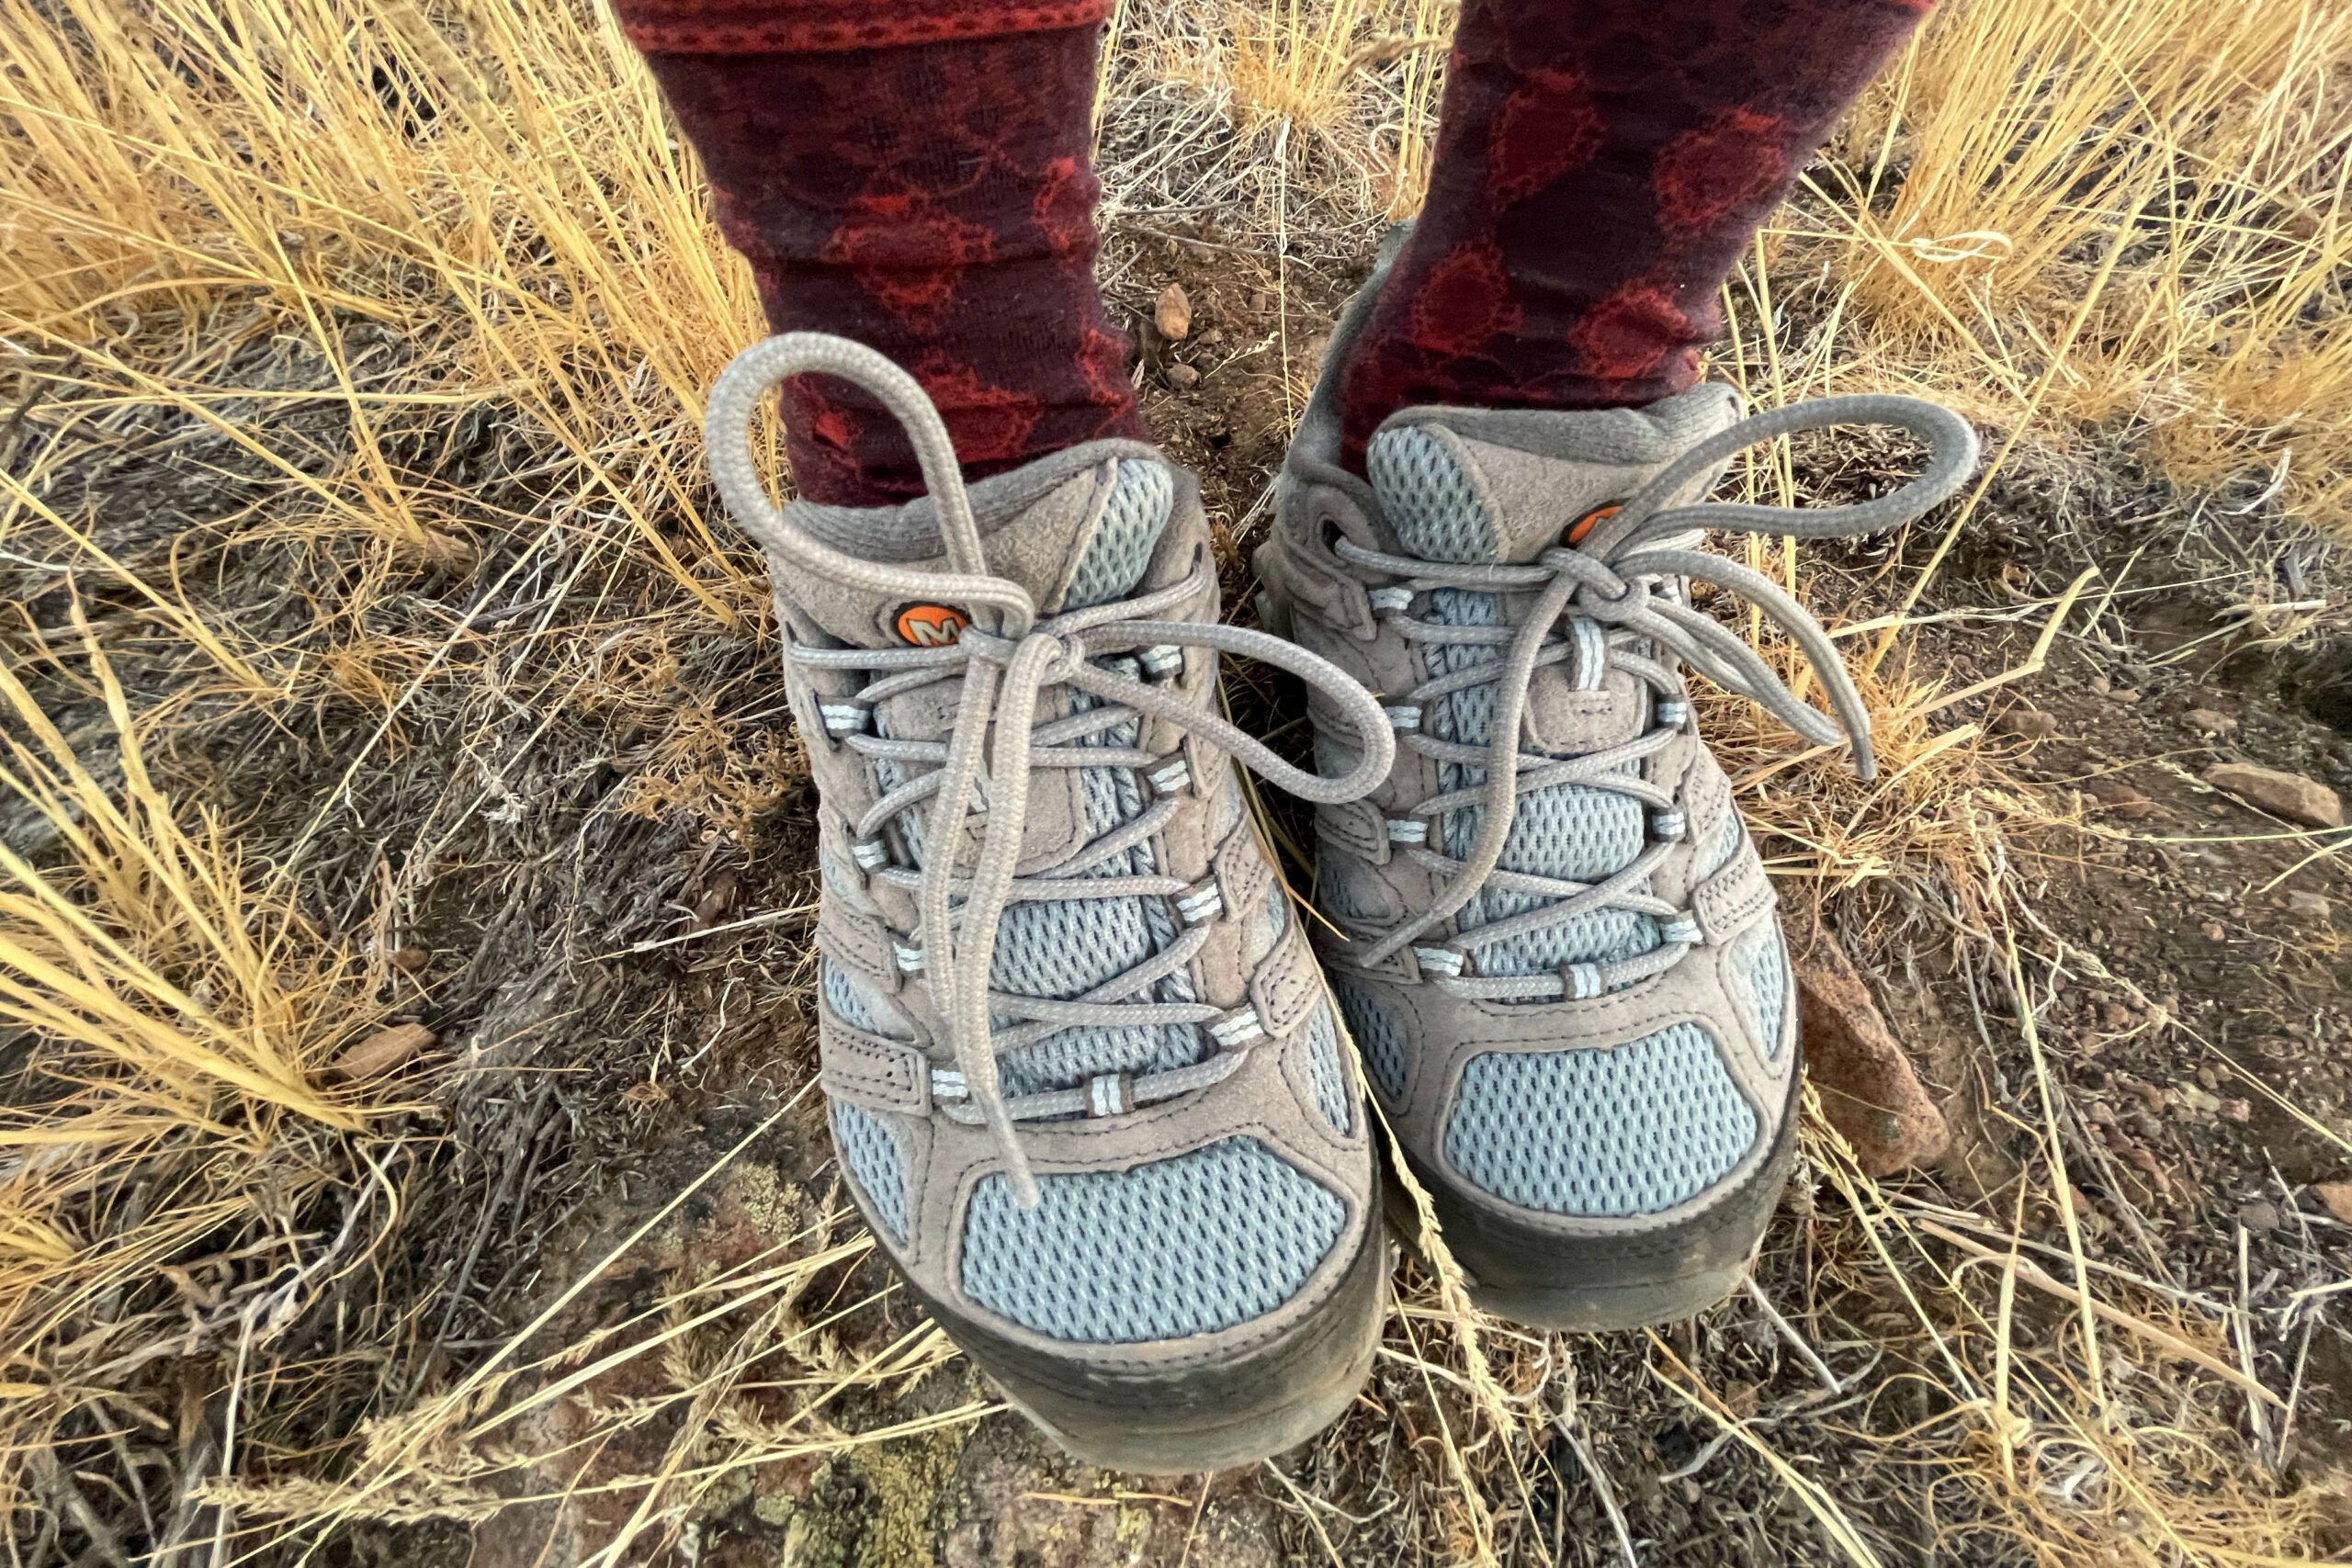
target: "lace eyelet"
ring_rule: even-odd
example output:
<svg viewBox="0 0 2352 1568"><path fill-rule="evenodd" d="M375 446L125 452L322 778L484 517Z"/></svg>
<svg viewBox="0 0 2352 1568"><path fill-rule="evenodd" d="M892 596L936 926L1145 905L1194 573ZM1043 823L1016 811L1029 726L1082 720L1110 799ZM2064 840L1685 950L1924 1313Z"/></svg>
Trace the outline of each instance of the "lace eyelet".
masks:
<svg viewBox="0 0 2352 1568"><path fill-rule="evenodd" d="M1185 665L1185 658L1182 649L1172 645L1158 645L1142 650L1137 658L1146 679L1154 682L1161 682L1182 677Z"/></svg>
<svg viewBox="0 0 2352 1568"><path fill-rule="evenodd" d="M820 712L825 730L829 736L841 736L869 732L873 709L865 705L852 703L821 703Z"/></svg>
<svg viewBox="0 0 2352 1568"><path fill-rule="evenodd" d="M1182 920L1188 925L1204 924L1221 915L1225 907L1222 890L1215 876L1210 876L1196 884L1178 897L1176 907Z"/></svg>

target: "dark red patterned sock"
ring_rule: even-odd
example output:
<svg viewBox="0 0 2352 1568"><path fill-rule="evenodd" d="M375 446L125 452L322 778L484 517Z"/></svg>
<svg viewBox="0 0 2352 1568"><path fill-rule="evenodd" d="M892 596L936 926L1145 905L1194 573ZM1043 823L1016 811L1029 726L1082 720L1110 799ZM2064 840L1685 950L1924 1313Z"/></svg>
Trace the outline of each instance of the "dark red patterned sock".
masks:
<svg viewBox="0 0 2352 1568"><path fill-rule="evenodd" d="M1571 409L1637 405L1688 389L1700 376L1697 349L1721 332L1720 285L1837 118L1929 8L1925 0L1464 0L1449 73L1426 208L1398 255L1341 387L1345 451L1351 463L1386 414L1417 403Z"/></svg>
<svg viewBox="0 0 2352 1568"><path fill-rule="evenodd" d="M1126 368L1127 347L1096 294L1091 121L1103 0L1021 6L946 0L616 0L626 31L645 54L711 179L722 230L751 262L773 331L829 331L867 344L910 370L938 405L971 479L1093 438L1143 435ZM804 376L787 382L782 395L796 485L808 500L866 506L901 501L924 490L910 445L872 398L834 378Z"/></svg>

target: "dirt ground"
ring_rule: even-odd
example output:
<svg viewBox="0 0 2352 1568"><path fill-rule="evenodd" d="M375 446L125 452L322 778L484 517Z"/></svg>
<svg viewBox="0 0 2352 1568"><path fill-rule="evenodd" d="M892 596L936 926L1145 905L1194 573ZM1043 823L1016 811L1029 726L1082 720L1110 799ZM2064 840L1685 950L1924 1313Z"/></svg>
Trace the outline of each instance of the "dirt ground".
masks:
<svg viewBox="0 0 2352 1568"><path fill-rule="evenodd" d="M339 1396L243 1407L255 1487L236 1516L272 1561L497 1566L583 1562L639 1524L626 1562L1056 1568L1464 1560L1484 1540L1506 1562L1618 1562L1614 1513L1645 1564L1848 1561L1793 1474L1829 1495L1886 1563L2046 1562L2036 1544L1921 1473L1962 1459L1911 1441L1971 1398L1904 1301L1904 1270L1863 1258L1848 1189L1808 1162L1766 1245L1758 1281L1821 1361L1817 1371L1748 1299L1656 1337L1486 1337L1505 1394L1543 1401L1533 1438L1473 1431L1477 1376L1433 1316L1436 1287L1410 1268L1367 1396L1329 1435L1264 1468L1212 1477L1109 1477L1058 1457L940 1346L877 1264L832 1185L809 1024L812 804L760 625L651 624L640 603L580 589L587 557L551 526L528 453L494 415L444 429L421 412L388 437L400 468L469 494L482 527L460 546L399 563L362 613L378 645L423 654L464 627L469 694L393 712L356 686L302 711L260 714L221 691L123 584L10 562L8 656L103 768L103 718L70 641L76 601L153 728L152 762L258 845L305 845L300 895L312 920L383 955L383 996L437 1041L413 1066L416 1107L380 1141L404 1204L375 1253L371 1296L299 1325L286 1365L312 1361ZM2178 1333L2272 1393L2259 1399L2123 1332L2106 1338L2101 1404L2237 1442L2205 1467L2215 1498L2303 1496L2318 1541L2347 1545L2335 1479L2352 1462L2351 1348L2326 1292L2352 1277L2352 1191L2339 1218L2319 1189L2352 1178L2344 837L2277 820L2201 781L2209 766L2242 760L2352 789L2352 659L2331 629L2346 558L2245 496L2175 497L2117 443L2061 457L2029 443L2013 454L1934 582L1908 657L1955 690L2018 665L2066 586L2098 567L2040 673L1940 710L1935 727L1986 726L1985 784L2016 807L2001 837L2016 968L1995 967L1926 868L1782 884L1798 929L1853 954L1957 1128L1953 1152L1874 1198L1961 1271L2010 1247L2062 1281L2072 1248L2177 1313ZM1301 257L1277 270L1203 232L1119 238L1116 302L1137 328L1148 417L1175 456L1200 469L1237 609L1284 429L1356 275ZM276 486L204 426L90 422L79 494L53 494L133 576L175 582L201 611L294 648L332 624L375 558L319 549L271 516ZM349 1469L379 1425L447 1395L527 1405L427 1494L272 1540L266 1483ZM228 1342L151 1368L165 1433L86 1433L63 1454L74 1472L123 1478L217 1427ZM1808 550L1815 604L1857 622L1893 608L1950 513L1896 536ZM537 662L553 640L610 635L626 701L553 689ZM328 397L252 412L324 468L344 456L339 405ZM218 367L221 385L322 386L290 339L255 337ZM2074 1294L2015 1291L2018 1337L2066 1365ZM1876 482L1852 447L1800 447L1800 489L1820 500ZM1150 298L1171 280L1188 288L1196 326L1172 345L1148 329ZM2106 1482L2089 1458L2035 1481L2060 1516ZM2072 1189L2058 1205L2020 1179L2052 1126ZM2082 1530L2156 1529L2113 1486ZM1728 1442L1672 1369L1765 1440ZM692 1495L647 1487L731 1454L735 1466ZM1273 715L1283 694L1237 671L1239 711ZM1767 861L1793 867L1807 846L1765 835ZM17 848L47 853L39 822L10 820Z"/></svg>

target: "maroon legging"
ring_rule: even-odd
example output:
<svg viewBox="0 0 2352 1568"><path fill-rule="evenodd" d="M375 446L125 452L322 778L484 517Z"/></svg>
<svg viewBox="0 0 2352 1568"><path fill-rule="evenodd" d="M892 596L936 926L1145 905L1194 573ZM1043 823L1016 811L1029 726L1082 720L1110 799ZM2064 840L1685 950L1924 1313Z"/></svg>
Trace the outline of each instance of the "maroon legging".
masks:
<svg viewBox="0 0 2352 1568"><path fill-rule="evenodd" d="M972 478L1100 435L1141 435L1122 340L1094 288L1091 120L1103 0L1025 6L973 0L615 0L711 176L723 230L752 263L773 329L832 331L869 344L909 367L938 403ZM1351 457L1383 416L1410 403L1577 409L1639 404L1685 389L1699 377L1698 348L1720 332L1719 286L1833 122L1924 14L1929 0L1464 0L1425 209L1390 276L1342 386L1343 425ZM797 482L811 500L872 505L921 492L920 474L897 427L849 386L805 377L786 386L785 410Z"/></svg>

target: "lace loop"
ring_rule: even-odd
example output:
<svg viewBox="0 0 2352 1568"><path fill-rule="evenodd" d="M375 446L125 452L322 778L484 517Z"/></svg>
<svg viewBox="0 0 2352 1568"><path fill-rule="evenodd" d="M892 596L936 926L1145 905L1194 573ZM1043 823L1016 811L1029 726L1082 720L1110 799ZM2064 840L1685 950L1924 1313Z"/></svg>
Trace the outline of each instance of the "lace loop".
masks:
<svg viewBox="0 0 2352 1568"><path fill-rule="evenodd" d="M1824 627L1777 583L1743 565L1679 543L1696 529L1814 539L1873 533L1911 520L1955 493L1976 465L1977 439L1968 424L1945 408L1898 396L1861 395L1797 403L1750 417L1679 456L1577 545L1547 547L1532 564L1453 565L1365 549L1341 538L1332 546L1339 557L1366 570L1404 579L1413 593L1440 587L1536 595L1516 629L1453 627L1406 619L1400 607L1385 616L1411 640L1496 647L1499 657L1427 682L1404 697L1413 705L1489 682L1497 691L1487 746L1479 747L1408 733L1405 743L1428 757L1485 770L1484 784L1425 801L1417 816L1476 805L1481 813L1476 840L1459 861L1415 848L1413 860L1449 875L1430 908L1350 956L1362 966L1377 965L1458 913L1482 888L1518 877L1498 870L1521 793L1569 781L1633 795L1663 809L1654 785L1608 773L1600 763L1625 757L1628 747L1566 761L1520 750L1531 677L1539 666L1572 659L1579 686L1593 682L1596 627L1603 661L1651 687L1657 702L1645 756L1679 730L1688 712L1679 676L1633 646L1644 643L1686 663L1725 690L1757 703L1815 745L1849 741L1858 775L1875 777L1869 712ZM1712 502L1668 507L1667 499L1752 444L1792 433L1849 424L1895 425L1918 436L1929 449L1922 474L1881 498L1816 510ZM1660 584L1676 580L1706 582L1744 598L1792 638L1822 683L1831 706L1827 715L1796 696L1750 644ZM1603 907L1656 914L1629 892L1668 848L1656 842L1622 873L1590 887L1560 882L1561 902L1457 935L1454 945L1474 949L1563 922ZM1574 985L1559 976L1437 982L1462 994L1500 998L1570 993L1592 979L1580 972ZM1671 965L1697 928L1677 920L1659 952L1604 966L1613 984ZM1565 638L1553 636L1564 615L1572 623Z"/></svg>
<svg viewBox="0 0 2352 1568"><path fill-rule="evenodd" d="M1175 804L1164 796L1139 821L1111 831L1034 878L1017 875L1032 774L1036 767L1150 766L1165 760L1136 749L1067 745L1148 716L1226 751L1277 784L1317 804L1355 800L1385 780L1394 760L1395 738L1376 700L1337 666L1268 633L1217 624L1153 618L1205 596L1214 581L1204 568L1171 588L1044 617L1022 584L991 573L950 438L938 413L915 379L870 348L822 333L775 336L739 354L714 387L706 423L709 461L727 509L782 572L800 572L876 595L907 595L968 606L974 617L953 645L915 649L789 649L801 665L878 676L858 697L861 709L934 682L961 679L961 695L944 744L849 733L842 742L865 754L933 770L886 792L854 827L860 840L928 798L922 836L930 849L914 881L919 941L909 949L944 1024L955 1068L934 1068L934 1091L960 1097L948 1115L989 1128L1016 1203L1033 1209L1041 1199L1015 1121L1085 1111L1095 1103L1085 1088L1007 1101L997 1056L1069 1025L1187 1022L1205 1028L1223 1048L1195 1066L1133 1079L1116 1103L1136 1105L1204 1088L1228 1076L1261 1029L1255 1019L1202 1004L1130 1000L1186 964L1208 935L1198 924L1169 948L1069 1003L991 991L989 976L999 928L1010 904L1034 898L1130 896L1153 879L1074 877L1166 822ZM785 378L810 372L842 378L870 391L909 433L936 512L950 572L945 575L866 561L830 548L793 525L769 495L753 462L750 429L770 389ZM1331 699L1359 736L1363 755L1347 776L1333 781L1296 769L1176 687L1186 648L1228 652L1281 665ZM1105 706L1041 724L1047 692L1059 685L1089 693ZM1097 661L1129 653L1159 678L1138 682ZM979 848L967 867L956 850L976 822ZM1016 1021L1000 1033L992 1017Z"/></svg>

